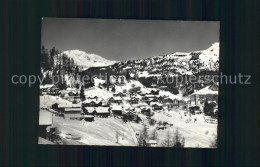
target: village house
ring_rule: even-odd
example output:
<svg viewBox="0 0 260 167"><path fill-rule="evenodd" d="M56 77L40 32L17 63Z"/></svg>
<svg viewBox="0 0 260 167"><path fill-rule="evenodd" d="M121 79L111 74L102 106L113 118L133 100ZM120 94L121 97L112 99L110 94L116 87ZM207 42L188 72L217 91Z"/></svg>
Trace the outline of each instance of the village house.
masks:
<svg viewBox="0 0 260 167"><path fill-rule="evenodd" d="M44 92L49 95L55 95L53 96L58 95L60 94L60 89L58 88L53 84L48 84L44 85L40 85L40 90L42 94Z"/></svg>
<svg viewBox="0 0 260 167"><path fill-rule="evenodd" d="M129 101L130 104L138 104L139 100L138 98L134 97L132 97Z"/></svg>
<svg viewBox="0 0 260 167"><path fill-rule="evenodd" d="M111 97L108 102L110 103L108 104L118 103L116 104L121 104L122 102L122 98L120 97Z"/></svg>
<svg viewBox="0 0 260 167"><path fill-rule="evenodd" d="M189 107L189 109L190 113L194 115L195 114L200 114L201 112L200 107L198 106L193 106Z"/></svg>
<svg viewBox="0 0 260 167"><path fill-rule="evenodd" d="M97 107L102 106L102 105L104 102L104 100L100 98L87 98L86 100L82 102L83 107Z"/></svg>
<svg viewBox="0 0 260 167"><path fill-rule="evenodd" d="M70 91L65 94L65 99L67 99L69 101L77 103L80 102L80 97L78 92Z"/></svg>
<svg viewBox="0 0 260 167"><path fill-rule="evenodd" d="M65 120L66 119L71 119L82 120L83 118L83 114L81 108L65 108L63 112Z"/></svg>
<svg viewBox="0 0 260 167"><path fill-rule="evenodd" d="M113 96L116 97L126 97L126 94L121 92L117 92L119 93L114 93Z"/></svg>
<svg viewBox="0 0 260 167"><path fill-rule="evenodd" d="M155 110L162 110L163 109L163 105L159 103L154 103L156 104L151 104L154 111Z"/></svg>
<svg viewBox="0 0 260 167"><path fill-rule="evenodd" d="M109 107L84 107L83 110L84 113L88 115L92 115L94 116L101 117L105 118L103 117L108 117L109 114L110 116Z"/></svg>
<svg viewBox="0 0 260 167"><path fill-rule="evenodd" d="M141 111L142 114L149 116L151 115L151 110L148 108L142 108Z"/></svg>
<svg viewBox="0 0 260 167"><path fill-rule="evenodd" d="M45 138L47 138L47 126L48 128L52 126L52 113L48 112L50 111L44 110L41 109L39 113L39 126L38 131L40 132L38 132L40 137Z"/></svg>
<svg viewBox="0 0 260 167"><path fill-rule="evenodd" d="M58 107L58 111L59 113L63 113L66 107L67 108L76 108L81 109L81 104L69 104L65 103L67 104L59 104Z"/></svg>
<svg viewBox="0 0 260 167"><path fill-rule="evenodd" d="M171 98L167 97L163 97L162 100L163 103L173 103L173 100Z"/></svg>
<svg viewBox="0 0 260 167"><path fill-rule="evenodd" d="M84 120L88 122L90 122L94 121L94 116L90 115L84 115Z"/></svg>
<svg viewBox="0 0 260 167"><path fill-rule="evenodd" d="M157 90L151 90L151 92L150 93L154 95L159 95L159 92L161 91Z"/></svg>
<svg viewBox="0 0 260 167"><path fill-rule="evenodd" d="M150 140L146 142L146 145L149 147L156 147L157 145L157 141L155 140Z"/></svg>
<svg viewBox="0 0 260 167"><path fill-rule="evenodd" d="M120 85L124 85L125 83L126 78L125 77L124 75L120 75L116 77L116 84Z"/></svg>
<svg viewBox="0 0 260 167"><path fill-rule="evenodd" d="M118 115L121 116L123 112L122 106L118 105L115 105L111 107L111 110L114 115Z"/></svg>
<svg viewBox="0 0 260 167"><path fill-rule="evenodd" d="M109 108L110 107L97 107L94 112L96 116L106 118L110 115Z"/></svg>

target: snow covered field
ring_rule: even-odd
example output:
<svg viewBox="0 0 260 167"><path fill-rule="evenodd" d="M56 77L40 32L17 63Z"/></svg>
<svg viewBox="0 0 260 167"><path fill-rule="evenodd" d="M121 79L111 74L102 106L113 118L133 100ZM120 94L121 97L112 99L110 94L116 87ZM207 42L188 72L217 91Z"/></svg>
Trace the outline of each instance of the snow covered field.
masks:
<svg viewBox="0 0 260 167"><path fill-rule="evenodd" d="M159 125L150 126L148 123L148 118L144 115L140 113L137 113L142 120L139 124L133 122L127 123L123 122L123 120L112 116L107 118L101 118L95 117L95 122L89 122L63 119L63 117L53 116L53 127L57 127L61 134L59 135L65 139L66 134L71 134L82 138L78 141L71 140L66 143L71 144L77 145L80 144L90 145L131 146L137 146L135 135L136 133L140 133L143 128L143 125L146 124L148 128L148 135ZM157 130L158 136L158 146L160 146L164 139L168 131L173 134L177 127L179 131L185 138L185 147L209 147L214 138L217 133L217 124L213 124L205 122L202 114L196 115L183 114L187 111L176 107L175 109L157 112L151 117L158 122L161 121L165 121L169 124L173 124L173 126L167 126L167 129L163 130ZM48 108L51 104L55 103L62 104L73 105L72 103L59 97L46 95L40 97L40 107ZM92 94L90 90L89 95ZM100 89L99 91L104 91ZM194 118L196 120L194 123Z"/></svg>

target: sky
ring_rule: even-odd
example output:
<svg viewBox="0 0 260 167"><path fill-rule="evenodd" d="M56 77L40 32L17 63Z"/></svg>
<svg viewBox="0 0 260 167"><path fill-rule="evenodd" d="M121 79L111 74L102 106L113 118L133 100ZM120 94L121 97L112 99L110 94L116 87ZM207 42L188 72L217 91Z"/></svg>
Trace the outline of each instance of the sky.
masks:
<svg viewBox="0 0 260 167"><path fill-rule="evenodd" d="M176 52L188 52L202 50L209 48L214 43L219 41L219 22L197 21L185 21L163 20L136 20L104 19L90 19L60 18L42 18L42 26L41 43L48 49L54 47L60 51L73 50L75 49L84 51L88 53L93 53L101 56L109 60L114 60L121 61L148 58L153 56L164 55Z"/></svg>

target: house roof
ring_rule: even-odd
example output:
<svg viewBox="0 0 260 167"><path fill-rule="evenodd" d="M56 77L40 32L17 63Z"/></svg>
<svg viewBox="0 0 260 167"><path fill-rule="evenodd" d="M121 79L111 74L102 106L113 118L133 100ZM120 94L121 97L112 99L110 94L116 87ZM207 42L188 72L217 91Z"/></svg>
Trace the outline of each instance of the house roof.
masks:
<svg viewBox="0 0 260 167"><path fill-rule="evenodd" d="M97 113L109 113L109 107L97 107L96 110Z"/></svg>
<svg viewBox="0 0 260 167"><path fill-rule="evenodd" d="M154 106L155 105L160 106L164 106L160 103L153 103L150 105Z"/></svg>
<svg viewBox="0 0 260 167"><path fill-rule="evenodd" d="M93 118L95 116L89 115L84 115L84 118Z"/></svg>
<svg viewBox="0 0 260 167"><path fill-rule="evenodd" d="M39 115L39 125L52 125L52 113L48 112L50 111L44 110L40 110Z"/></svg>
<svg viewBox="0 0 260 167"><path fill-rule="evenodd" d="M113 107L112 105L112 110L122 110L122 107L118 105L114 105Z"/></svg>
<svg viewBox="0 0 260 167"><path fill-rule="evenodd" d="M95 107L84 107L89 113L93 113L95 111Z"/></svg>
<svg viewBox="0 0 260 167"><path fill-rule="evenodd" d="M96 99L96 98L91 99L89 98L84 101L82 102L84 103L88 103L95 102L93 103L97 104L104 101L103 99L99 98Z"/></svg>
<svg viewBox="0 0 260 167"><path fill-rule="evenodd" d="M110 97L117 101L120 100L122 100L122 98L120 97Z"/></svg>
<svg viewBox="0 0 260 167"><path fill-rule="evenodd" d="M146 143L153 144L157 144L157 141L155 140L150 140Z"/></svg>
<svg viewBox="0 0 260 167"><path fill-rule="evenodd" d="M47 84L45 85L40 85L40 89L47 88L51 88L56 86L53 84Z"/></svg>
<svg viewBox="0 0 260 167"><path fill-rule="evenodd" d="M76 112L80 112L81 110L81 108L66 108L65 107L64 112L73 112L71 111Z"/></svg>
<svg viewBox="0 0 260 167"><path fill-rule="evenodd" d="M147 97L155 97L155 95L149 94L144 95Z"/></svg>

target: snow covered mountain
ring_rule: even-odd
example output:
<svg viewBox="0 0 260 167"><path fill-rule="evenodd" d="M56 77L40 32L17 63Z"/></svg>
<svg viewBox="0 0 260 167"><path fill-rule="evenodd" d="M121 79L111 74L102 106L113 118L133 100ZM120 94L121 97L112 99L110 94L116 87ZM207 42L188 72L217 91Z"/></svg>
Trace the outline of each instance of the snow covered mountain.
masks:
<svg viewBox="0 0 260 167"><path fill-rule="evenodd" d="M62 52L62 54L66 54L68 57L73 59L75 64L82 68L97 67L107 66L115 64L118 61L114 61L108 60L98 55L92 53L90 54L83 51L77 50L70 50Z"/></svg>
<svg viewBox="0 0 260 167"><path fill-rule="evenodd" d="M154 75L154 76L163 74L178 75L190 75L198 73L204 71L211 71L218 72L219 68L219 43L213 43L212 46L205 50L199 51L195 51L187 53L176 52L172 54L163 55L151 57L151 58L135 60L130 60L123 62L117 63L113 66L118 66L119 69L123 70L128 70L135 69L139 76L140 77L150 75L148 76Z"/></svg>

